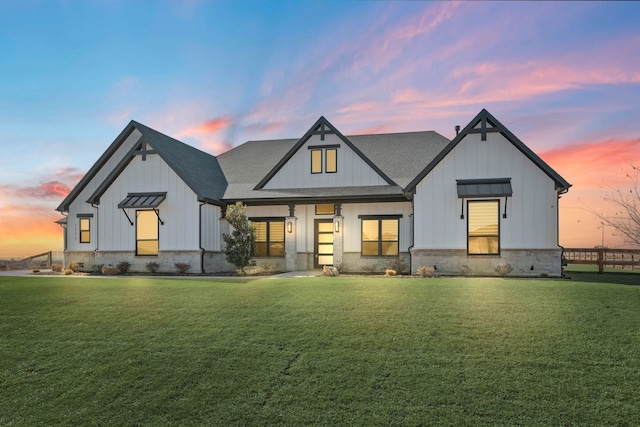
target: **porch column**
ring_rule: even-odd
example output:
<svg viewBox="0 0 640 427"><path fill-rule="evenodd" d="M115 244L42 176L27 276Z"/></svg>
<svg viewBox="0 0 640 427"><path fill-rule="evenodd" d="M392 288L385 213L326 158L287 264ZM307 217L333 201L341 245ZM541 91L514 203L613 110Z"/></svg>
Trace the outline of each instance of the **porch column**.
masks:
<svg viewBox="0 0 640 427"><path fill-rule="evenodd" d="M285 265L286 271L296 271L297 246L297 218L293 216L286 216L285 219Z"/></svg>
<svg viewBox="0 0 640 427"><path fill-rule="evenodd" d="M334 253L333 254L334 263L332 264L336 267L341 267L343 262L343 248L344 232L343 228L344 222L344 217L340 215L333 216L334 235L333 248Z"/></svg>

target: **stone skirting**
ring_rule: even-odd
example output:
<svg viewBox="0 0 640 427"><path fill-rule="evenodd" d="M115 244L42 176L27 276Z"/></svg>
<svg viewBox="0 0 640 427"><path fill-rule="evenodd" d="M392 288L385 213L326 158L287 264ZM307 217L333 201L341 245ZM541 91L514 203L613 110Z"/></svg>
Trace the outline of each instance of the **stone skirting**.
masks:
<svg viewBox="0 0 640 427"><path fill-rule="evenodd" d="M409 253L404 252L397 256L387 256L363 257L360 252L345 252L343 255L343 261L341 266L336 266L344 273L384 273L387 268L396 269L398 274L408 273L410 266L410 257ZM402 268L399 268L398 263Z"/></svg>
<svg viewBox="0 0 640 427"><path fill-rule="evenodd" d="M448 275L493 276L499 275L496 271L497 267L509 264L514 269L507 275L526 277L561 277L561 248L555 249L502 249L500 255L492 256L468 256L466 250L432 249L412 249L412 274L416 274L416 270L421 266L437 267L436 274Z"/></svg>

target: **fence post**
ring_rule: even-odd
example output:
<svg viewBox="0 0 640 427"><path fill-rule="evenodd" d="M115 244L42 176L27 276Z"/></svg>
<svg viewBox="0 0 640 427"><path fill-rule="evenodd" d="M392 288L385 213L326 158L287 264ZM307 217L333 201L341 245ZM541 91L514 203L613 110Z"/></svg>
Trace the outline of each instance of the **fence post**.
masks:
<svg viewBox="0 0 640 427"><path fill-rule="evenodd" d="M604 269L604 249L600 248L598 250L598 274L602 274Z"/></svg>

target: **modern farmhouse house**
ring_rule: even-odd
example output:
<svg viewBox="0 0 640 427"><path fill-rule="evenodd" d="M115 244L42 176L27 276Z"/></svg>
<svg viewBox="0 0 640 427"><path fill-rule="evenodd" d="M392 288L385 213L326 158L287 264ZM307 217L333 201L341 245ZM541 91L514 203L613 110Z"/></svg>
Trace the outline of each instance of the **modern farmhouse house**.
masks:
<svg viewBox="0 0 640 427"><path fill-rule="evenodd" d="M143 271L150 260L158 263L161 271L175 271L175 262L190 263L194 272L213 273L235 269L225 261L222 234L231 230L223 215L227 205L240 201L248 206L247 213L256 230L255 252L257 265L266 264L279 271L307 270L333 264L344 272L380 272L390 265L403 265L414 274L421 265L436 268L439 274L493 275L499 266L511 265L513 276L560 276L562 248L558 244L558 201L571 185L551 168L487 111L483 110L451 141L433 131L345 136L322 116L301 138L246 142L216 157L196 149L134 121L128 125L57 208L65 217L65 261L79 263L87 270L124 261L131 262L133 271Z"/></svg>

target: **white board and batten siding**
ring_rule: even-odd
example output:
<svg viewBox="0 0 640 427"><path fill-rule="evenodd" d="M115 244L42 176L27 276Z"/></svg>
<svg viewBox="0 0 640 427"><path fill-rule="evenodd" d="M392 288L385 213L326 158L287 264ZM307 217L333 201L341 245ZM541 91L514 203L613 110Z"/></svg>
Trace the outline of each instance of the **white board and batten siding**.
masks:
<svg viewBox="0 0 640 427"><path fill-rule="evenodd" d="M122 209L116 206L130 193L153 192L167 192L166 198L158 207L159 218L165 223L159 226L159 250L195 250L199 248L198 224L199 218L199 205L196 195L158 154L148 154L144 162L141 156L135 156L126 168L110 186L100 199L100 216L99 220L100 250L109 251L130 251L135 250L136 229L135 224L136 209L127 209L127 213L135 225L130 224Z"/></svg>
<svg viewBox="0 0 640 427"><path fill-rule="evenodd" d="M414 200L415 216L415 237L414 248L419 249L467 249L467 201L464 202L465 219L460 219L462 199L457 197L456 179L469 179L510 178L513 194L507 201L507 218L502 218L505 208L505 197L495 198L500 200L500 244L502 249L552 249L558 247L557 224L557 194L554 181L520 151L499 133L489 133L485 142L478 133L467 135L417 186Z"/></svg>
<svg viewBox="0 0 640 427"><path fill-rule="evenodd" d="M99 186L139 140L141 136L141 132L134 130L107 161L74 200L69 207L67 222L67 250L72 251L91 251L96 249L95 227L96 221L96 209L86 202ZM78 214L92 214L95 216L90 220L91 234L91 239L90 243L79 243L79 225Z"/></svg>
<svg viewBox="0 0 640 427"><path fill-rule="evenodd" d="M312 136L270 180L263 188L268 189L303 188L336 187L386 185L386 181L374 170L343 141L335 135L329 134L322 141L319 135ZM337 150L337 173L311 174L311 152L309 146L341 145Z"/></svg>

